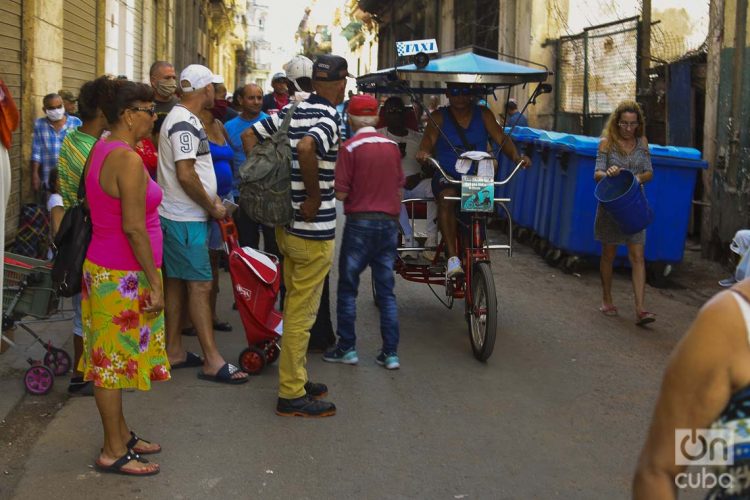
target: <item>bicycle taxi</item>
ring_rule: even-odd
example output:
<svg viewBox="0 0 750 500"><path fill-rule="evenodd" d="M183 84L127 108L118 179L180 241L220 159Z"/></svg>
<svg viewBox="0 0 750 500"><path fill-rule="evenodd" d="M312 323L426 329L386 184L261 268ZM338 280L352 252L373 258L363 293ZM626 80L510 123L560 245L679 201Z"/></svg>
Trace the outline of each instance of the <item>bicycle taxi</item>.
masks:
<svg viewBox="0 0 750 500"><path fill-rule="evenodd" d="M451 178L434 158L428 158L428 162L447 180L458 188L462 196L445 198L459 202L460 212L458 219L457 248L464 274L451 278L446 278L445 261L446 244L441 238L436 248L404 246L403 235L400 240L395 272L408 281L427 284L432 292L445 307L451 309L456 299L464 301L464 309L473 355L484 363L491 355L495 345L497 322L497 295L491 267L491 250L502 250L512 256L512 237L508 236L507 243L491 244L487 237L487 222L500 208L508 224L508 235L512 235L512 218L507 205L512 199L505 197L495 197L495 187L507 185L523 164L512 165L505 179L496 179L497 161L487 151L464 152L458 156L470 167L459 179ZM379 96L388 94L409 96L413 104L423 110L422 95L444 95L448 83L471 84L477 98L497 97L499 92L508 102L511 88L521 85L536 84L522 112L540 95L551 91L551 86L543 83L550 74L546 67L525 61L531 67L481 55L469 47L431 60L425 53L416 54L413 63L382 70L356 78L358 90ZM435 199L412 198L401 200L407 207L413 232L417 213L424 212L424 204ZM404 260L405 251L434 250L434 259ZM432 287L444 286L445 300ZM494 162L495 169L486 170L488 157ZM453 144L457 153L464 150ZM373 295L377 305L377 300L373 286Z"/></svg>

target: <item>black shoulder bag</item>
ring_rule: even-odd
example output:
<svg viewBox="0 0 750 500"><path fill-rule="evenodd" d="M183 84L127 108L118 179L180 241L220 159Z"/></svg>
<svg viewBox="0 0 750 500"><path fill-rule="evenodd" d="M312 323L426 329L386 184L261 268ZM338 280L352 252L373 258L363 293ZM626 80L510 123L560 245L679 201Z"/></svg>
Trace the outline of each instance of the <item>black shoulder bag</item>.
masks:
<svg viewBox="0 0 750 500"><path fill-rule="evenodd" d="M88 159L82 173L77 193L77 204L66 210L53 243L58 251L54 261L51 274L53 285L59 295L65 297L71 297L81 292L82 286L82 268L92 236L92 225L90 217L90 212L86 205L86 198L85 179L89 163Z"/></svg>

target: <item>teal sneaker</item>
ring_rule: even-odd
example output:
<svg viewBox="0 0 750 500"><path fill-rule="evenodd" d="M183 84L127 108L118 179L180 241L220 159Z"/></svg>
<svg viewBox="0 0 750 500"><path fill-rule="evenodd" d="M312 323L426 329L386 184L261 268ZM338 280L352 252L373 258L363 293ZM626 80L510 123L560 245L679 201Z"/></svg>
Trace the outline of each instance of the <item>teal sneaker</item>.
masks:
<svg viewBox="0 0 750 500"><path fill-rule="evenodd" d="M353 348L347 350L343 350L338 346L333 349L327 352L323 356L323 360L327 362L336 363L341 363L346 364L353 365L357 364L359 360L356 350Z"/></svg>
<svg viewBox="0 0 750 500"><path fill-rule="evenodd" d="M384 366L386 369L391 370L400 369L400 363L398 355L394 352L389 353L385 353L381 351L379 355L377 356L376 361L379 365Z"/></svg>

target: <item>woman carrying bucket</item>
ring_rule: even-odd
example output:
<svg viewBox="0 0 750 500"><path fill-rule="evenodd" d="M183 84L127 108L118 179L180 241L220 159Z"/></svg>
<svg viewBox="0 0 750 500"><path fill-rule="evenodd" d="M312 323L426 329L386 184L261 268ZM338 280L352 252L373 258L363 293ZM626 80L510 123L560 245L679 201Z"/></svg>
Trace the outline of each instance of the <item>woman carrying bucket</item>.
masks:
<svg viewBox="0 0 750 500"><path fill-rule="evenodd" d="M639 105L632 101L622 101L610 117L603 131L596 161L594 178L597 183L608 177L608 181L597 186L597 197L600 201L597 210L595 224L595 237L602 245L600 268L603 293L600 311L608 317L619 314L613 302L611 290L612 286L613 267L618 245L627 245L628 255L632 270L632 280L635 299L636 325L643 326L656 320L655 314L644 309L644 300L646 279L644 249L646 233L645 226L650 222L649 209L640 186L653 179L653 171L647 141L644 135L645 125L643 113ZM628 202L623 206L622 201L628 198ZM615 193L619 186L624 187Z"/></svg>

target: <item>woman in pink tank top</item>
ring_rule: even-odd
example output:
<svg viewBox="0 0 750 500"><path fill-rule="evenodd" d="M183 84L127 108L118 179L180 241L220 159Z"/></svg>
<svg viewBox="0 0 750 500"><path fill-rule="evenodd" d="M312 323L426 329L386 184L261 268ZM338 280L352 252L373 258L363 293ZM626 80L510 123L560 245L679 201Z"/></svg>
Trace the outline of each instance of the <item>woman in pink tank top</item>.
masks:
<svg viewBox="0 0 750 500"><path fill-rule="evenodd" d="M99 106L110 124L111 136L94 144L84 173L87 201L90 208L93 232L83 268L82 312L84 352L80 364L85 379L94 382L94 394L103 425L104 442L95 466L101 471L130 475L152 475L159 472L159 466L139 456L159 452L160 446L139 438L126 424L122 409L122 388L149 390L153 380L169 380L169 365L165 351L162 280L160 270L162 259L162 234L157 210L162 198L161 189L150 177L134 147L139 140L150 135L155 119L152 88L146 85L127 81L103 80Z"/></svg>

